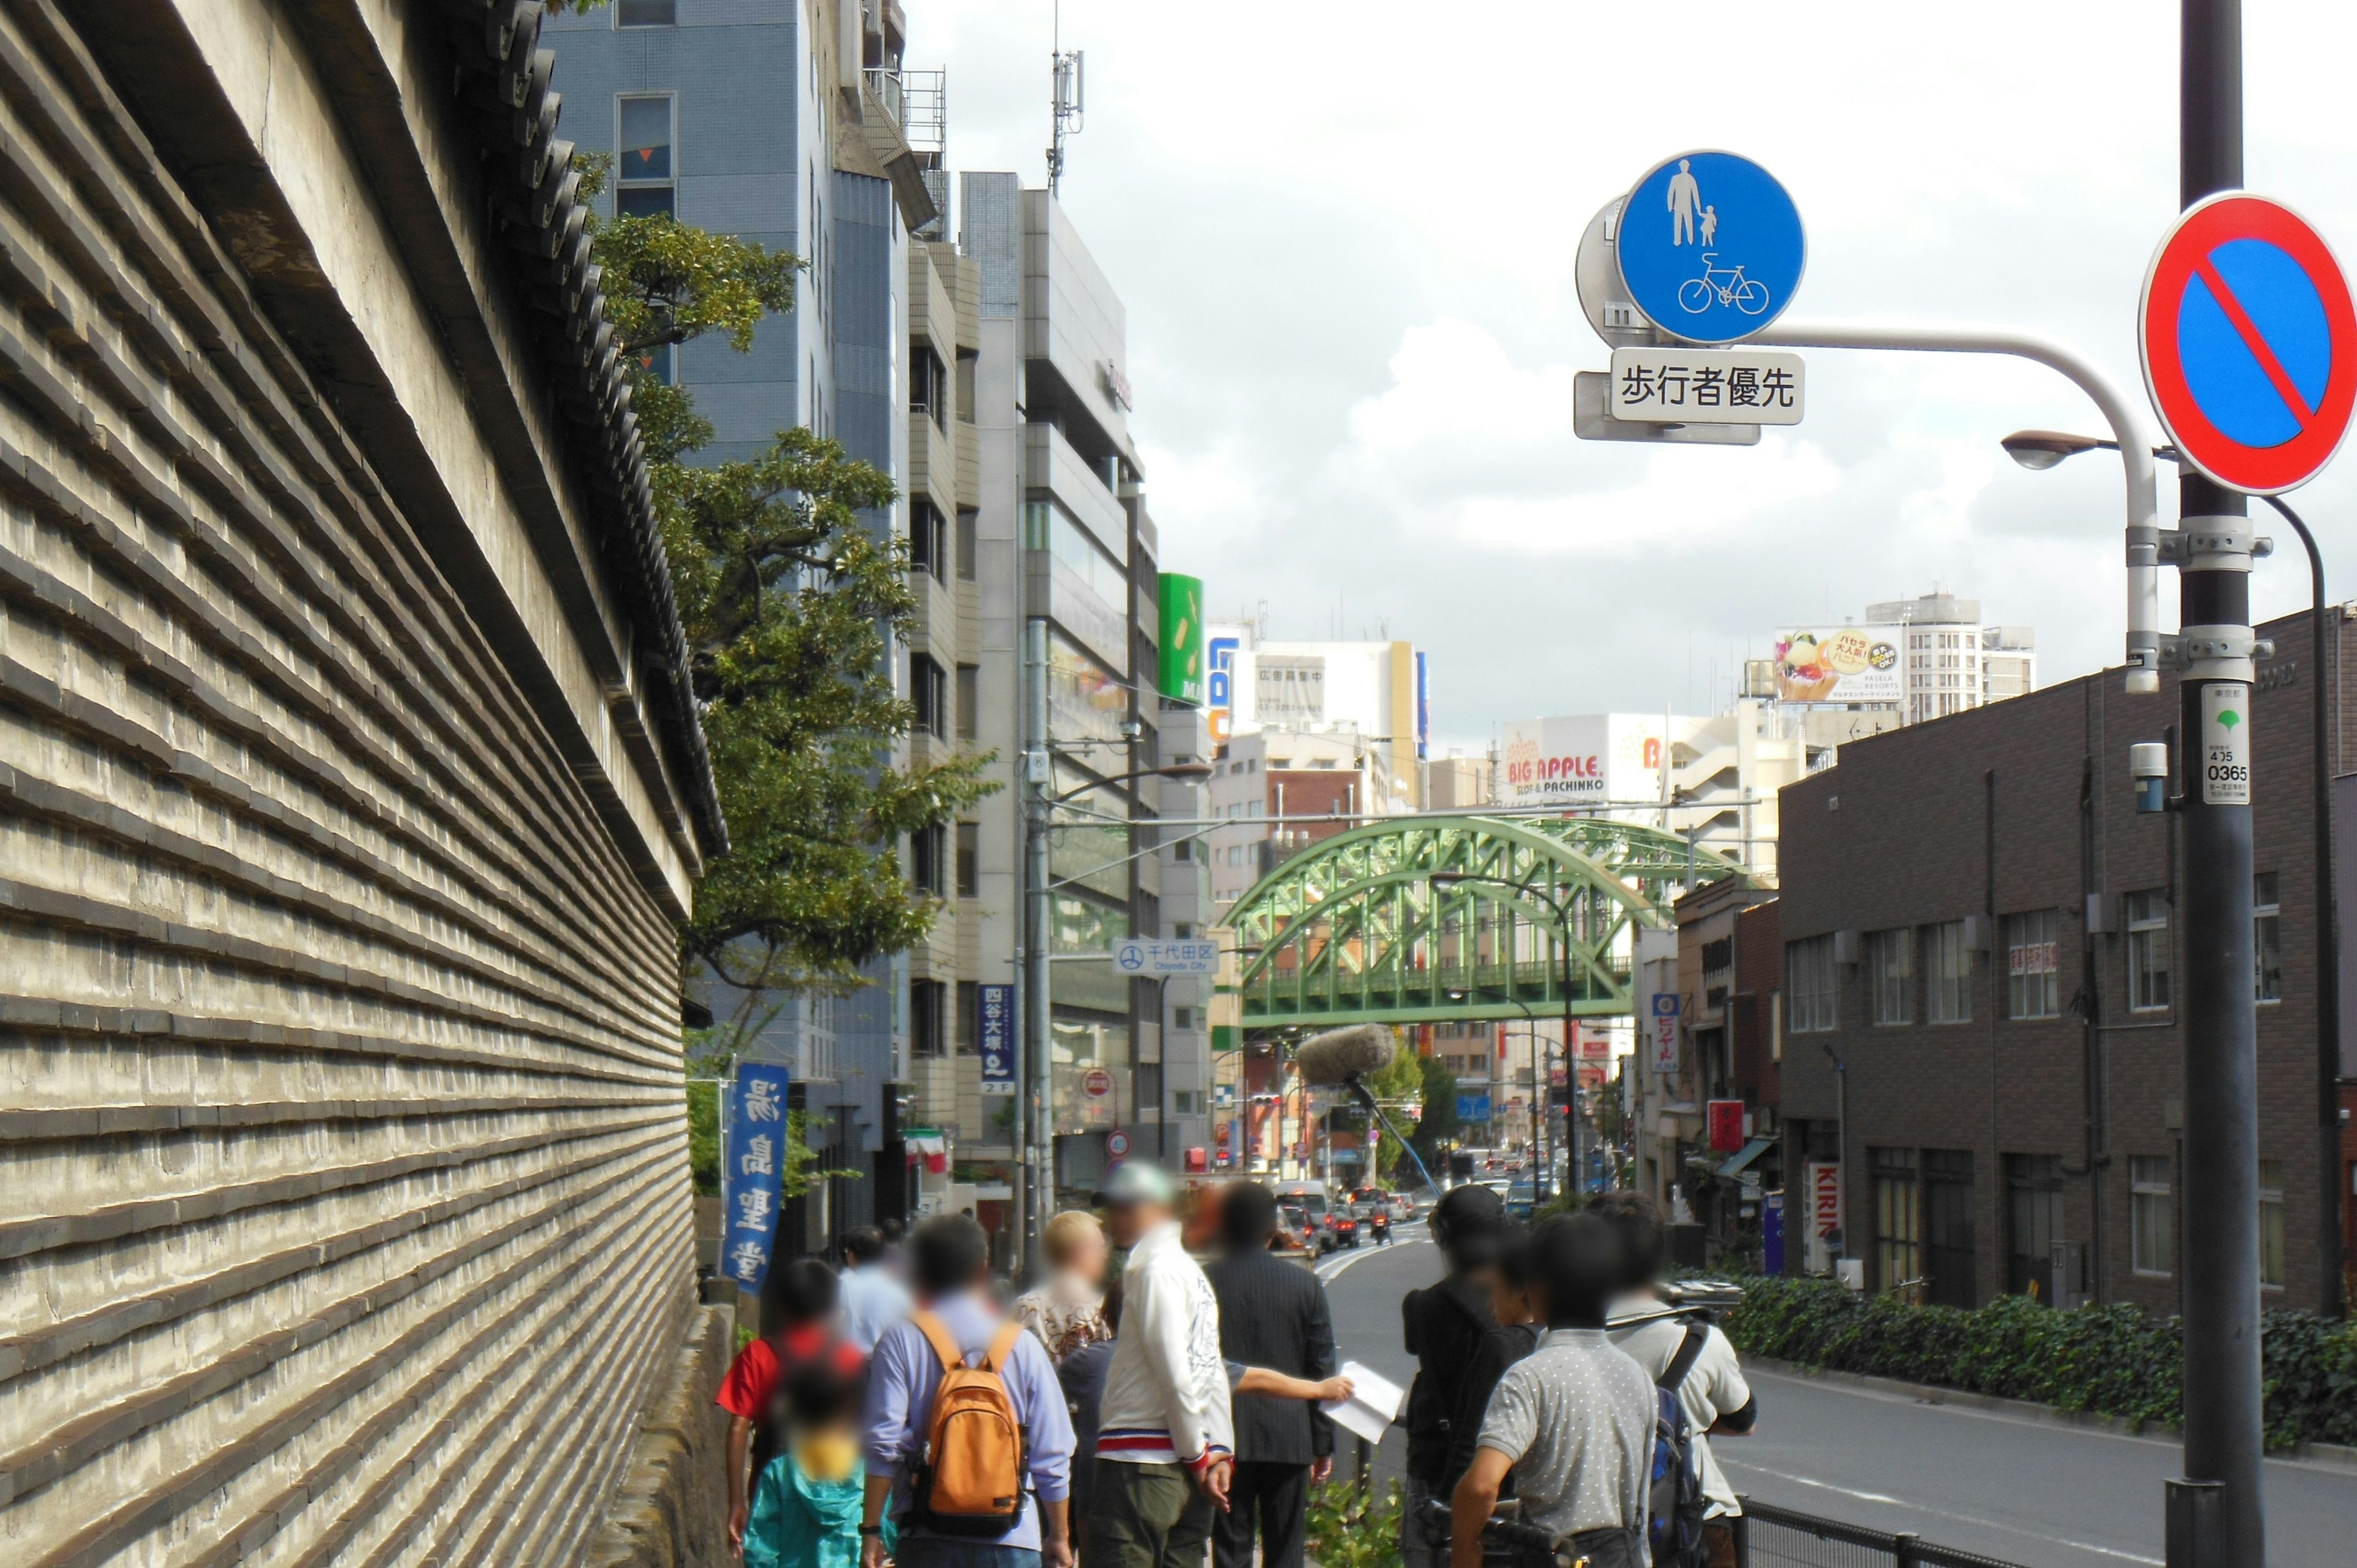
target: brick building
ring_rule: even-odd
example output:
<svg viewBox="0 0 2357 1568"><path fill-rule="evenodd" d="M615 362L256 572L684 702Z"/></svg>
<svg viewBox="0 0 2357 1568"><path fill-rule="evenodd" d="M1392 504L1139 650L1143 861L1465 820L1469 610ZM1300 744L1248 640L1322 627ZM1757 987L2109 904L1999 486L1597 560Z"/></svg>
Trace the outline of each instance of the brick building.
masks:
<svg viewBox="0 0 2357 1568"><path fill-rule="evenodd" d="M2178 818L2135 814L2125 765L2129 743L2164 739L2179 711L2174 694L2128 697L2116 670L1995 705L1845 745L1838 766L1783 791L1781 1103L1789 1192L1806 1193L1820 1161L1845 1166L1840 1224L1872 1290L1917 1281L1926 1299L1970 1305L2008 1290L2175 1310L2183 1118L2202 1112L2183 1102ZM2267 1305L2316 1307L2329 1299L2321 1259L2351 1184L2346 1160L2325 1162L2337 1091L2316 1036L2309 627L2304 614L2261 628L2277 651L2262 663L2254 703L2263 1273ZM1795 1244L1787 1267L1825 1266L1826 1253ZM2335 746L2345 751L2352 715L2344 701ZM1847 1080L1845 1134L1837 1079Z"/></svg>

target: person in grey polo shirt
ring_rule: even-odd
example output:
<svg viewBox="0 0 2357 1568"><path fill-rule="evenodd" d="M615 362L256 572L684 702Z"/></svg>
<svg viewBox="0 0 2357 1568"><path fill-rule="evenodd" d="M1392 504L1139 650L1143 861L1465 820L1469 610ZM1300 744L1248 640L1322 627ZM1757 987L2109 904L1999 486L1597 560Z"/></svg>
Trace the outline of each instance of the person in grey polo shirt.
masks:
<svg viewBox="0 0 2357 1568"><path fill-rule="evenodd" d="M1452 1497L1452 1568L1481 1568L1480 1528L1495 1506L1501 1482L1512 1471L1523 1521L1555 1534L1594 1568L1646 1568L1646 1497L1658 1403L1652 1379L1605 1332L1607 1308L1624 1270L1616 1228L1593 1215L1550 1218L1530 1238L1530 1273L1546 1329L1532 1354L1503 1373L1487 1406L1473 1461Z"/></svg>

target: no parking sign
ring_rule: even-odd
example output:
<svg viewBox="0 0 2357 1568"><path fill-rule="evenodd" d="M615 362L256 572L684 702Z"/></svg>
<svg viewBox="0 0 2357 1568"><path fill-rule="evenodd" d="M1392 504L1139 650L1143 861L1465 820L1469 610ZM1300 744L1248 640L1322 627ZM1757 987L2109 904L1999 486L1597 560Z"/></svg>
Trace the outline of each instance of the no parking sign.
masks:
<svg viewBox="0 0 2357 1568"><path fill-rule="evenodd" d="M2245 193L2228 191L2187 209L2156 253L2147 274L2139 310L2138 342L2148 391L2159 417L2183 458L2226 489L2252 494L2278 494L2312 479L2341 445L2357 402L2357 307L2331 251L2310 225L2282 204Z"/></svg>

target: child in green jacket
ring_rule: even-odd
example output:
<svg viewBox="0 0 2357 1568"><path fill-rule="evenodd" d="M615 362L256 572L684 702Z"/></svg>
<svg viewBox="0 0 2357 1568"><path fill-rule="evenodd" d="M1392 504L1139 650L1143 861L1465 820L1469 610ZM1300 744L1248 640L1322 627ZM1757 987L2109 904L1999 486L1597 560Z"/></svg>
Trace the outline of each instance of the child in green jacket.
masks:
<svg viewBox="0 0 2357 1568"><path fill-rule="evenodd" d="M745 1568L858 1568L865 1477L857 1430L862 1391L856 1380L838 1375L830 1365L802 1369L779 1389L771 1418L779 1423L779 1452L760 1475L752 1498L743 1548ZM884 1525L887 1552L895 1545L889 1520Z"/></svg>

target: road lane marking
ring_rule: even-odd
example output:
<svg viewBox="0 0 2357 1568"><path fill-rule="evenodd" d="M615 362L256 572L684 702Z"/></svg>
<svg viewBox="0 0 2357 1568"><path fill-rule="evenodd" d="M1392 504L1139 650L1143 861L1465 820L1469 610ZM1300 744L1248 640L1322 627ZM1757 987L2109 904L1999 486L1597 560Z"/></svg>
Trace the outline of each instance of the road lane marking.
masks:
<svg viewBox="0 0 2357 1568"><path fill-rule="evenodd" d="M1723 1467L1743 1469L1798 1485L1828 1491L1855 1499L1896 1508L1982 1528L1992 1529L2032 1540L2155 1568L2167 1568L2163 1558L2148 1556L2040 1532L1985 1517L1952 1512L1887 1494L1857 1489L1817 1478L1783 1472L1726 1455L1717 1447L1713 1452Z"/></svg>
<svg viewBox="0 0 2357 1568"><path fill-rule="evenodd" d="M1321 1281L1331 1281L1354 1263L1406 1247L1433 1244L1427 1240L1423 1238L1403 1238L1384 1246L1361 1245L1335 1262L1316 1264L1316 1273Z"/></svg>

